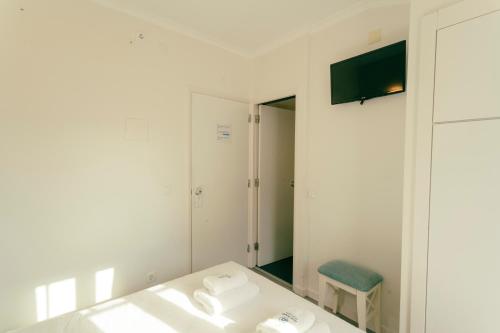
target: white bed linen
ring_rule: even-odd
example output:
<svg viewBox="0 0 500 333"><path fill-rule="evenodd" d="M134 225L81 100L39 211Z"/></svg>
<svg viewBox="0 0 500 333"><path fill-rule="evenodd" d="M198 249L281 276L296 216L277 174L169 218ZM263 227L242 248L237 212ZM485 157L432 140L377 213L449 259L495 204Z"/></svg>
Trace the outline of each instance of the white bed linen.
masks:
<svg viewBox="0 0 500 333"><path fill-rule="evenodd" d="M361 331L297 295L248 269L233 262L229 262L192 274L171 281L127 296L40 323L28 328L19 330L14 333L207 333L216 332L249 333L255 332L256 325L279 312L291 307L307 309L313 312L316 317L316 322L324 322L328 324L332 333L360 333ZM213 275L236 270L242 270L247 274L250 281L258 285L260 289L259 295L244 305L217 316L209 316L193 298L193 291L201 287L203 278L208 275Z"/></svg>

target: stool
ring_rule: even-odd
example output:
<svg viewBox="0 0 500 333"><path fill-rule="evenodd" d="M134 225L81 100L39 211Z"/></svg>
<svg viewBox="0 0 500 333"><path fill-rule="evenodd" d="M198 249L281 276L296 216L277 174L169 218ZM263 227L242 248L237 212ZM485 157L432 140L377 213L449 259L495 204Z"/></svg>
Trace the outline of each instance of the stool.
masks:
<svg viewBox="0 0 500 333"><path fill-rule="evenodd" d="M358 325L361 330L366 331L367 324L372 318L377 333L381 333L381 285L384 278L379 274L364 268L359 267L344 261L336 260L327 263L319 267L319 306L324 309L326 296L330 288L333 289L333 295L334 297L332 309L334 313L339 312L341 305L339 300L340 291L343 290L356 296L357 300L357 309Z"/></svg>

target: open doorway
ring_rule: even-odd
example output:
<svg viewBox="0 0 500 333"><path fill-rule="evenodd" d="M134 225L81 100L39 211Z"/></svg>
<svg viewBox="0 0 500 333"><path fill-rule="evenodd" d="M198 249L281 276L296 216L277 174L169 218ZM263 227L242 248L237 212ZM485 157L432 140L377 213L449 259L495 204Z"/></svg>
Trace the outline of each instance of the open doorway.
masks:
<svg viewBox="0 0 500 333"><path fill-rule="evenodd" d="M257 255L257 268L290 285L293 285L293 249L294 209L294 180L295 150L295 96L282 99L269 102L259 105L258 148L258 174L259 184L258 188L257 237L258 248Z"/></svg>

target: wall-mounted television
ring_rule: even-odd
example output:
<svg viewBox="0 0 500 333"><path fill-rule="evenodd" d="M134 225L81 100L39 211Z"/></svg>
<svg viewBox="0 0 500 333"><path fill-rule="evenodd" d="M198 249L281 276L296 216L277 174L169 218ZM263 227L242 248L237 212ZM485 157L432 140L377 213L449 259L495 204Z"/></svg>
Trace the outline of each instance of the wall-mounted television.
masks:
<svg viewBox="0 0 500 333"><path fill-rule="evenodd" d="M373 98L404 92L406 89L406 41L402 41L346 60L335 63L330 66L331 82L331 105L360 101L362 105L367 100Z"/></svg>

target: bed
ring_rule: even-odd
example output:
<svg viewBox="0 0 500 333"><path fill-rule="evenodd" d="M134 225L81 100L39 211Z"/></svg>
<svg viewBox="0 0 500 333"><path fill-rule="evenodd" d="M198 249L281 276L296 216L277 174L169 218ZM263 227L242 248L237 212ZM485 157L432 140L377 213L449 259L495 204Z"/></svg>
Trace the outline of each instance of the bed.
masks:
<svg viewBox="0 0 500 333"><path fill-rule="evenodd" d="M330 327L331 333L358 333L362 331L262 276L234 262L229 262L158 285L127 296L106 302L87 309L72 313L40 323L28 328L15 331L15 333L176 333L202 333L221 332L250 333L255 332L256 324L292 306L310 310L315 314L317 321L326 322ZM244 271L252 282L259 286L260 292L258 296L242 306L231 310L221 315L211 316L204 312L193 298L193 291L202 285L202 280L205 276L218 274L231 271L236 269Z"/></svg>

